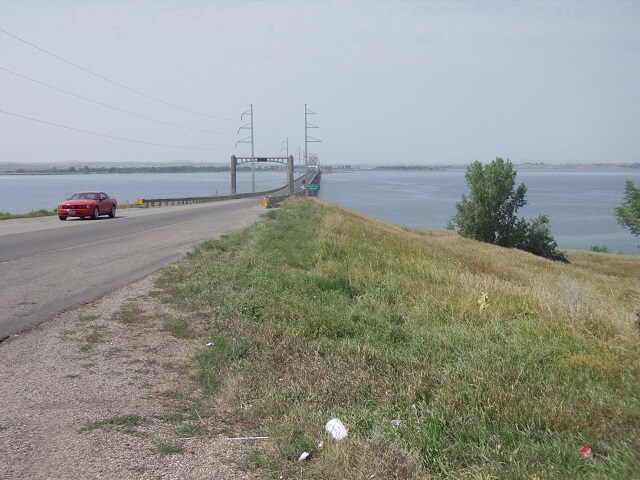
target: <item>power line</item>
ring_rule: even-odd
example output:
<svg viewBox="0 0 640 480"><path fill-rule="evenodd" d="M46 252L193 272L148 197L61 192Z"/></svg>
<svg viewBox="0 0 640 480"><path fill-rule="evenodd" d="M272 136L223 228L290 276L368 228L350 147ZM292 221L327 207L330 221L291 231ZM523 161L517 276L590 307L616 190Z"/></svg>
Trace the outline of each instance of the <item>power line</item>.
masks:
<svg viewBox="0 0 640 480"><path fill-rule="evenodd" d="M21 74L0 66L0 69L6 72L46 87L86 101L92 103L117 111L130 115L163 124L188 130L219 135L234 135L203 129L199 129L186 126L158 119L133 112L92 99L48 84Z"/></svg>
<svg viewBox="0 0 640 480"><path fill-rule="evenodd" d="M236 121L235 119L214 116L196 111L168 102L134 89L114 80L92 71L40 47L9 32L1 28L0 27L0 32L4 33L9 36L38 50L87 73L136 94L168 106L200 116L221 120Z"/></svg>
<svg viewBox="0 0 640 480"><path fill-rule="evenodd" d="M128 39L142 48L168 63L174 68L196 80L206 85L207 82L181 67L177 64L141 42L129 34L125 31L109 21L77 0L74 0L76 4L81 7L124 36Z"/></svg>
<svg viewBox="0 0 640 480"><path fill-rule="evenodd" d="M220 150L230 150L227 148L217 148L194 146L182 146L163 144L115 136L68 126L42 120L6 111L0 110L0 113L7 115L24 119L44 124L92 135L123 141L160 147L176 149L199 150L205 150L209 151Z"/></svg>

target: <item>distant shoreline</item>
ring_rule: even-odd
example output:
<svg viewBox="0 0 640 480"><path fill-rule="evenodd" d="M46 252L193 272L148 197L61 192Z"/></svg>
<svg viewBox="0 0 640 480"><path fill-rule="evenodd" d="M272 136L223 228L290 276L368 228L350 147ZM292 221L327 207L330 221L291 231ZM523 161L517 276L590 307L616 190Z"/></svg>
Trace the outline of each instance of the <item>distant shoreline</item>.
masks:
<svg viewBox="0 0 640 480"><path fill-rule="evenodd" d="M596 170L603 169L601 170L610 169L640 169L640 163L607 163L585 164L580 163L576 164L548 164L525 163L521 164L514 164L515 168L530 169L587 169Z"/></svg>
<svg viewBox="0 0 640 480"><path fill-rule="evenodd" d="M146 174L183 173L230 172L230 167L221 165L178 165L156 166L127 166L73 167L56 166L48 168L42 165L36 165L15 164L15 168L9 169L7 164L3 164L4 169L0 171L0 175L74 175L127 174L142 173ZM359 171L444 171L452 169L464 169L467 165L329 165L321 167L325 173ZM640 169L640 163L607 163L587 164L577 163L561 164L524 163L513 165L517 169L564 170L591 170ZM280 171L285 170L280 166L261 166L260 171ZM250 171L251 167L245 166L237 169L239 171Z"/></svg>
<svg viewBox="0 0 640 480"><path fill-rule="evenodd" d="M115 174L133 174L137 173L150 174L198 173L205 173L230 172L230 167L206 166L199 167L193 166L169 166L165 167L94 167L86 169L56 168L49 169L41 168L36 169L18 168L14 170L8 170L0 171L0 175L42 175L46 176L55 175L92 175ZM283 171L283 167L275 167L273 168L261 168L260 171ZM251 171L251 167L240 167L236 171Z"/></svg>

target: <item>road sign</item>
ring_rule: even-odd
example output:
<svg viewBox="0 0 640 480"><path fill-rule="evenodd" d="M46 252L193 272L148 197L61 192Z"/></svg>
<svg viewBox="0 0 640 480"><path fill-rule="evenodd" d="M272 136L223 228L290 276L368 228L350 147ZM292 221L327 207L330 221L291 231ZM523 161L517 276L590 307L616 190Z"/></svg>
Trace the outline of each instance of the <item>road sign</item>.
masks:
<svg viewBox="0 0 640 480"><path fill-rule="evenodd" d="M308 184L306 185L306 189L309 191L316 191L320 190L320 184L315 184L311 183L313 184Z"/></svg>

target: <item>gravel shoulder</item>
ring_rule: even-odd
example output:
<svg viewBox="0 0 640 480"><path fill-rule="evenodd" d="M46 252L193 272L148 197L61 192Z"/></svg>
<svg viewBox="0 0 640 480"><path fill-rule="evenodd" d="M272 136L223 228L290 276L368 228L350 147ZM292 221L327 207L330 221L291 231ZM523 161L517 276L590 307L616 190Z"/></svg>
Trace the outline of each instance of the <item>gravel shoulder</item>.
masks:
<svg viewBox="0 0 640 480"><path fill-rule="evenodd" d="M61 478L238 479L251 478L237 466L242 458L244 444L227 439L223 427L217 428L215 418L204 417L203 399L188 378L186 360L200 345L165 331L167 326L181 317L153 297L153 275L91 303L65 312L31 330L0 343L0 479Z"/></svg>

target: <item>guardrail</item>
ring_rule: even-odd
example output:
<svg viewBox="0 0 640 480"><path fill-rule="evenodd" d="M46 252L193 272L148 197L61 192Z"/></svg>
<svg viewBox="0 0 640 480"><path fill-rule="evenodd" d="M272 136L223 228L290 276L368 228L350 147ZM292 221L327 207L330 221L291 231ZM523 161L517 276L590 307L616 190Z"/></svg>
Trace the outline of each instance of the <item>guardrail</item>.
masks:
<svg viewBox="0 0 640 480"><path fill-rule="evenodd" d="M300 196L304 195L317 196L318 191L309 189L305 186L319 181L320 181L321 172L317 171L314 171L298 178L295 183L298 184L300 180L304 180L305 189L301 190L298 188L294 188L294 196ZM270 194L263 197L262 204L267 208L273 208L278 206L280 202L284 201L285 199L289 197L288 193L282 193L277 195ZM280 192L284 190L288 190L288 186L285 186Z"/></svg>

